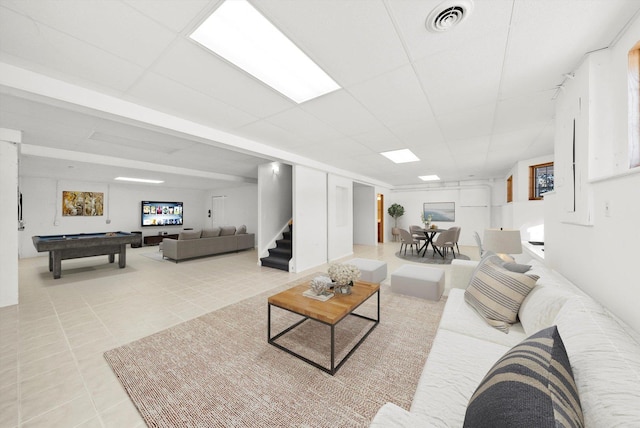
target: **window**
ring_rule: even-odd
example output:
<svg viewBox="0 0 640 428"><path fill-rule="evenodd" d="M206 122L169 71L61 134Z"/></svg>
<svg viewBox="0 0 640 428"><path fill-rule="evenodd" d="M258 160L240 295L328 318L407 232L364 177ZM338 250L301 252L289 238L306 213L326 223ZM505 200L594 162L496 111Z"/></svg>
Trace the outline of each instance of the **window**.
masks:
<svg viewBox="0 0 640 428"><path fill-rule="evenodd" d="M629 78L628 88L629 106L629 167L632 168L640 166L640 41L630 51L628 56Z"/></svg>
<svg viewBox="0 0 640 428"><path fill-rule="evenodd" d="M546 193L554 190L554 168L553 162L529 166L530 173L529 200L537 200L542 199L542 196Z"/></svg>
<svg viewBox="0 0 640 428"><path fill-rule="evenodd" d="M513 202L513 177L512 175L508 177L507 182L507 203Z"/></svg>

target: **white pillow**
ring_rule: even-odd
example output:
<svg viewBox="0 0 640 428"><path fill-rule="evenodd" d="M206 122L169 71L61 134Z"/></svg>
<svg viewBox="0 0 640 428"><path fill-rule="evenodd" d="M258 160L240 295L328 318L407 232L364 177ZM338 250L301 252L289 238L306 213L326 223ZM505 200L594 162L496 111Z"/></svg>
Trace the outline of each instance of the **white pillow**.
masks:
<svg viewBox="0 0 640 428"><path fill-rule="evenodd" d="M553 325L556 316L566 301L575 294L569 292L554 286L537 285L524 299L519 309L518 316L526 334L530 335Z"/></svg>

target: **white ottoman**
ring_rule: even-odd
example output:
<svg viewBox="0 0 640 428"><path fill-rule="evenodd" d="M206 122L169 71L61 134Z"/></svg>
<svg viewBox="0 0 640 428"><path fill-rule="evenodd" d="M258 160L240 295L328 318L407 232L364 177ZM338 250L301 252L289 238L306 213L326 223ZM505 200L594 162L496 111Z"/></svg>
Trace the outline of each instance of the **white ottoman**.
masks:
<svg viewBox="0 0 640 428"><path fill-rule="evenodd" d="M395 270L391 275L391 290L397 293L433 300L439 300L444 291L445 279L443 270L439 268L426 267L406 264Z"/></svg>
<svg viewBox="0 0 640 428"><path fill-rule="evenodd" d="M386 262L370 259L355 258L344 263L347 264L351 264L357 266L361 273L360 280L367 282L376 283L378 284L385 280L387 276L387 266Z"/></svg>

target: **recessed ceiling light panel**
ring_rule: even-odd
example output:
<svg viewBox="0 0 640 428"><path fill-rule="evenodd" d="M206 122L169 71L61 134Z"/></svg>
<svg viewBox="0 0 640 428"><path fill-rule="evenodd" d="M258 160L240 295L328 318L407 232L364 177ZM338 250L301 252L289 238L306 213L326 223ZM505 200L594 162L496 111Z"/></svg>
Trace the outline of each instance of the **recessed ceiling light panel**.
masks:
<svg viewBox="0 0 640 428"><path fill-rule="evenodd" d="M120 177L116 177L115 180L122 181L136 182L152 184L160 184L164 182L163 180L145 179L140 178Z"/></svg>
<svg viewBox="0 0 640 428"><path fill-rule="evenodd" d="M426 175L424 176L419 176L420 179L424 181L439 181L440 179L438 175Z"/></svg>
<svg viewBox="0 0 640 428"><path fill-rule="evenodd" d="M420 159L412 152L408 149L397 150L379 153L392 161L396 163L403 163L419 161Z"/></svg>
<svg viewBox="0 0 640 428"><path fill-rule="evenodd" d="M300 49L246 0L226 0L189 36L192 39L296 102L301 103L339 89L339 85L329 76Z"/></svg>

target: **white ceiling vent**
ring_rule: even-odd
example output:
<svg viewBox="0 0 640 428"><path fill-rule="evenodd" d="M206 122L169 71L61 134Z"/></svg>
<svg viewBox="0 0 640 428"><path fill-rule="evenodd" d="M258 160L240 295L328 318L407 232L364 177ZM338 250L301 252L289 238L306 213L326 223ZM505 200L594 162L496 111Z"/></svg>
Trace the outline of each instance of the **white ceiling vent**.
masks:
<svg viewBox="0 0 640 428"><path fill-rule="evenodd" d="M473 9L473 0L447 0L436 7L427 17L425 25L428 30L434 32L442 32L450 30L461 23L469 16Z"/></svg>

